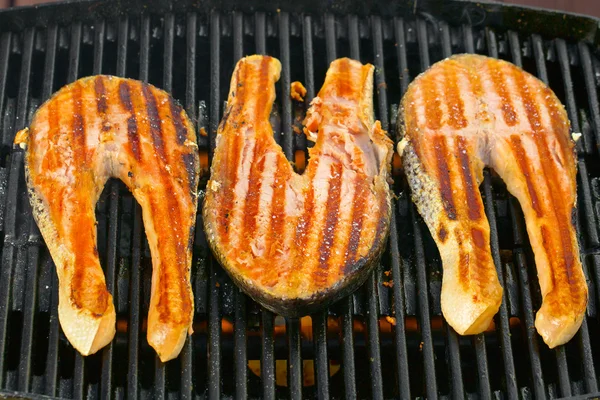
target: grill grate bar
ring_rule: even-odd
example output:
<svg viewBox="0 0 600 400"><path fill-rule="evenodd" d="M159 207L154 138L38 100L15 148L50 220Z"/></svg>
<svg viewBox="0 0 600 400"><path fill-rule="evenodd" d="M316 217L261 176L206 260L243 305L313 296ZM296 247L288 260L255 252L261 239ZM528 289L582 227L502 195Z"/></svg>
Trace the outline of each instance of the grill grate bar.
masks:
<svg viewBox="0 0 600 400"><path fill-rule="evenodd" d="M314 360L315 380L318 398L324 400L329 399L329 367L327 351L327 310L312 315L313 330L314 350L315 355Z"/></svg>
<svg viewBox="0 0 600 400"><path fill-rule="evenodd" d="M434 400L438 398L438 393L437 380L435 372L435 364L433 343L431 327L430 309L428 296L427 263L425 257L420 224L420 218L414 204L410 204L415 247L415 259L417 276L419 319L421 334L423 361L425 371L426 393L428 398ZM417 39L422 71L426 70L430 65L429 53L426 22L420 19L417 22Z"/></svg>
<svg viewBox="0 0 600 400"><path fill-rule="evenodd" d="M455 398L464 398L464 388L461 364L459 340L458 335L452 327L445 322L446 328L448 349L447 347L447 355L449 359L449 371L452 378L451 382L452 394ZM452 55L452 51L450 39L450 29L446 23L441 23L440 28L442 36L442 51L444 59Z"/></svg>
<svg viewBox="0 0 600 400"><path fill-rule="evenodd" d="M315 96L315 89L314 72L312 34L313 36L312 27L312 20L310 16L306 15L303 19L302 30L303 28L303 41L304 63L304 68L305 74L304 78L307 91L305 102L309 104Z"/></svg>
<svg viewBox="0 0 600 400"><path fill-rule="evenodd" d="M257 12L255 15L255 40L256 54L263 54L263 55L267 53L266 48L266 20L265 22L266 17L264 12Z"/></svg>
<svg viewBox="0 0 600 400"><path fill-rule="evenodd" d="M400 79L400 95L403 96L407 89L409 84L410 80L408 65L406 46L406 42L405 27L404 20L400 18L395 18L394 23L395 37L397 45L396 47L397 51L398 67L399 71L398 71Z"/></svg>
<svg viewBox="0 0 600 400"><path fill-rule="evenodd" d="M186 45L187 43L186 54L186 104L185 108L188 115L192 121L195 121L197 117L196 92L196 64L197 42L197 15L194 11L188 14L187 18Z"/></svg>
<svg viewBox="0 0 600 400"><path fill-rule="evenodd" d="M419 218L415 206L411 204L411 215L414 234L415 250L415 259L417 274L418 300L419 314L419 322L421 333L423 363L425 371L426 393L428 399L438 399L437 379L435 372L435 364L433 350L430 313L426 272L426 263L423 246L421 229L419 225Z"/></svg>
<svg viewBox="0 0 600 400"><path fill-rule="evenodd" d="M352 296L347 296L346 298L341 300L341 313L342 333L341 337L342 345L342 350L345 396L347 398L357 398L356 385L355 359L354 350L353 324L352 305Z"/></svg>
<svg viewBox="0 0 600 400"><path fill-rule="evenodd" d="M236 291L235 326L235 337L234 341L235 357L235 370L236 392L236 399L240 400L248 398L247 387L247 348L246 325L246 296L238 289Z"/></svg>
<svg viewBox="0 0 600 400"><path fill-rule="evenodd" d="M600 147L600 109L597 90L595 83L593 68L592 58L591 58L589 45L583 42L580 42L578 48L579 48L580 62L583 72L588 98L590 111L591 113L596 142L596 148ZM597 232L595 232L595 237L598 241Z"/></svg>
<svg viewBox="0 0 600 400"><path fill-rule="evenodd" d="M579 338L579 345L583 360L582 370L584 377L584 381L587 393L594 393L598 391L598 387L596 378L591 346L589 335L589 330L586 317L584 318L580 329L577 335Z"/></svg>
<svg viewBox="0 0 600 400"><path fill-rule="evenodd" d="M370 274L367 280L368 312L367 322L368 336L368 346L367 348L371 371L371 385L372 389L371 398L376 399L383 399L383 383L381 367L381 357L379 343L380 343L379 326L378 314L377 283L378 285L376 272Z"/></svg>
<svg viewBox="0 0 600 400"><path fill-rule="evenodd" d="M399 396L404 399L411 398L410 392L409 369L407 347L405 325L405 309L403 289L403 281L401 273L401 268L402 264L398 247L398 234L396 224L396 208L394 204L392 209L389 244L391 249L392 271L394 303L396 322L394 331L395 333L396 351L397 377L399 384Z"/></svg>
<svg viewBox="0 0 600 400"><path fill-rule="evenodd" d="M275 370L274 366L275 362L274 353L274 347L273 332L274 326L273 321L274 317L273 313L265 309L262 309L262 342L261 375L263 387L263 395L266 400L275 400Z"/></svg>
<svg viewBox="0 0 600 400"><path fill-rule="evenodd" d="M587 168L585 160L581 159L578 163L578 176L579 174L578 191L584 195L578 196L579 206L579 214L583 208L585 216L583 223L584 222L586 230L585 230L587 241L587 246L592 248L600 245L598 242L598 234L596 218L593 205Z"/></svg>
<svg viewBox="0 0 600 400"><path fill-rule="evenodd" d="M288 339L288 382L290 399L298 400L302 398L302 383L303 378L302 371L301 345L300 328L300 320L297 318L288 318L286 327Z"/></svg>
<svg viewBox="0 0 600 400"><path fill-rule="evenodd" d="M279 12L279 35L280 61L282 65L281 77L282 99L281 97L282 107L282 117L283 139L282 147L285 155L289 161L293 161L294 153L294 137L292 129L292 106L290 94L291 87L290 54L290 48L289 37L290 33L289 20L289 16L287 12Z"/></svg>
<svg viewBox="0 0 600 400"><path fill-rule="evenodd" d="M35 310L37 299L38 263L38 257L39 249L37 245L33 245L27 249L27 276L25 296L23 309L23 326L21 342L18 383L18 391L29 392L31 383L31 364L34 322ZM23 119L16 122L20 129L28 124L27 106L27 100L29 96L29 79L31 67L31 60L35 35L35 31L31 29L25 33L24 59L23 57L22 72L26 75L21 75L21 83L18 103L17 116ZM29 232L33 233L36 228L35 224L30 217L29 224ZM31 240L32 236L30 233L28 240ZM22 107L25 111L20 111Z"/></svg>
<svg viewBox="0 0 600 400"><path fill-rule="evenodd" d="M131 266L130 289L129 327L128 332L128 363L127 386L127 392L129 397L134 399L138 398L139 345L140 329L140 319L139 315L141 310L140 303L140 294L141 284L140 280L142 236L142 213L140 205L136 203L133 218L132 253ZM142 42L145 33L142 30Z"/></svg>
<svg viewBox="0 0 600 400"><path fill-rule="evenodd" d="M93 70L93 75L98 75L102 73L102 66L104 51L105 24L105 22L103 19L99 19L94 24L95 28L94 47Z"/></svg>
<svg viewBox="0 0 600 400"><path fill-rule="evenodd" d="M533 308L531 300L531 293L529 285L529 280L525 256L520 248L515 251L514 257L519 277L519 284L522 295L524 319L526 331L529 357L530 363L532 384L535 397L538 400L546 398L545 386L539 352L538 335L535 329L534 324ZM513 210L518 207L514 204L517 200L512 200L511 203ZM519 210L520 217L522 215Z"/></svg>
<svg viewBox="0 0 600 400"><path fill-rule="evenodd" d="M508 297L507 290L503 290L502 301L499 312L495 317L500 329L500 342L502 350L507 393L510 399L518 396L518 391L516 379L516 374L512 349L508 310ZM497 226L496 215L494 208L494 197L492 189L491 180L489 174L485 174L484 183L485 207L490 229L490 246L500 285L506 289L506 283L504 277L504 273L500 256L500 250ZM495 58L499 58L496 35L494 31L487 29L486 32L489 55Z"/></svg>
<svg viewBox="0 0 600 400"><path fill-rule="evenodd" d="M8 71L9 59L10 55L11 33L9 32L4 32L0 38L0 111L1 115L4 115L4 103L5 93ZM2 122L3 118L0 118L0 127L2 127Z"/></svg>
<svg viewBox="0 0 600 400"><path fill-rule="evenodd" d="M556 39L555 44L563 81L564 89L566 96L566 107L571 125L571 132L581 132L582 134L581 140L577 143L576 147L581 149L588 154L592 153L592 138L588 129L582 132L580 127L579 119L575 97L573 89L573 85L571 76L569 58L566 42L562 39Z"/></svg>

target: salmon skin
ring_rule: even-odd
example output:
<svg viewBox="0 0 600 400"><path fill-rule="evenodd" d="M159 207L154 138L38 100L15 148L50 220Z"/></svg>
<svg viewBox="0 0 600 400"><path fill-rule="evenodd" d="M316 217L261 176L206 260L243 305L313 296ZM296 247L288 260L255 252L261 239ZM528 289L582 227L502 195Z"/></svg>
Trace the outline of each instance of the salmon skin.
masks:
<svg viewBox="0 0 600 400"><path fill-rule="evenodd" d="M217 143L203 209L204 224L209 243L215 255L237 284L249 295L268 309L285 316L299 316L315 310L355 290L366 278L378 259L385 245L390 222L391 196L388 184L393 145L373 116L373 67L348 59L338 59L331 64L321 91L312 102L304 122L306 136L317 144L309 150L310 161L303 175L296 174L274 139L269 117L275 97L275 83L279 78L281 66L276 58L255 55L240 59L233 73L225 115L218 129Z"/></svg>
<svg viewBox="0 0 600 400"><path fill-rule="evenodd" d="M191 252L197 205L199 158L194 128L183 109L165 92L140 81L100 75L81 79L62 88L37 110L30 127L17 134L16 143L26 149L25 168L33 214L55 263L59 282L59 319L63 330L70 343L83 355L93 354L112 340L115 332L115 310L111 295L107 290L97 251L95 205L107 180L111 177L119 178L127 185L142 208L144 224L152 256L153 271L147 333L149 343L157 352L162 361L170 360L178 355L191 328L194 304L190 283Z"/></svg>
<svg viewBox="0 0 600 400"><path fill-rule="evenodd" d="M493 168L505 182L509 192L517 198L523 210L528 234L534 254L543 300L535 321L536 329L550 349L570 340L580 327L586 310L588 291L580 260L575 228L576 184L576 161L573 141L569 135L569 122L564 108L553 92L538 79L510 63L478 55L466 54L452 57L435 64L412 82L403 98L399 121L404 137L398 146L414 200L438 247L443 263L443 278L441 298L442 311L449 324L460 334L477 334L488 327L502 300L502 289L499 283L490 250L490 230L478 188L482 180L484 165Z"/></svg>

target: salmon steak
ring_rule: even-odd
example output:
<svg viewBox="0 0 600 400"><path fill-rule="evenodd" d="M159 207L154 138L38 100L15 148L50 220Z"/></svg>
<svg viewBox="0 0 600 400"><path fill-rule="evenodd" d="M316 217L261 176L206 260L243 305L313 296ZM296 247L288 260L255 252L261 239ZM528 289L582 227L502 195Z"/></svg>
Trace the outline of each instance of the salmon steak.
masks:
<svg viewBox="0 0 600 400"><path fill-rule="evenodd" d="M59 283L59 300L58 313L61 326L70 343L83 355L93 354L111 341L115 333L115 310L98 257L95 205L108 179L114 177L124 182L140 205L152 258L153 271L147 329L148 341L164 362L178 355L191 328L194 305L190 282L191 253L197 206L199 160L195 131L185 112L166 92L139 81L101 75L81 79L62 88L37 110L29 127L17 134L16 143L26 149L25 171L33 213L56 267Z"/></svg>
<svg viewBox="0 0 600 400"><path fill-rule="evenodd" d="M587 284L582 270L575 228L576 184L576 157L568 119L564 107L549 88L535 77L508 62L472 54L453 56L435 64L411 83L402 101L398 122L404 137L398 146L414 201L439 249L443 265L441 304L443 315L458 334L477 334L488 328L502 301L502 288L499 283L490 248L490 229L478 187L482 181L484 165L493 168L504 181L509 192L517 198L523 210L528 234L534 255L543 301L536 315L535 328L550 348L566 343L573 337L581 325L587 305Z"/></svg>
<svg viewBox="0 0 600 400"><path fill-rule="evenodd" d="M340 59L331 63L322 88L311 104L304 122L306 136L316 144L309 151L309 163L302 176L295 172L274 138L269 118L275 98L275 84L279 78L281 66L276 58L255 55L240 59L233 73L225 115L218 129L217 142L203 209L205 231L214 254L239 287L268 309L285 316L299 316L313 311L353 291L362 283L377 262L386 242L391 212L391 194L388 183L393 144L373 115L373 67L348 59Z"/></svg>

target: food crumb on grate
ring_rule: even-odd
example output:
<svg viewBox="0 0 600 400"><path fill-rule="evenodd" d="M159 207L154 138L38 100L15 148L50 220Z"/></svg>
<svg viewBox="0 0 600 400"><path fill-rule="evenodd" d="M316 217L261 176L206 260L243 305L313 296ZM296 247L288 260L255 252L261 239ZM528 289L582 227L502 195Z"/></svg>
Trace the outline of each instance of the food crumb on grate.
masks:
<svg viewBox="0 0 600 400"><path fill-rule="evenodd" d="M295 81L291 83L291 87L290 94L291 98L299 102L303 102L304 100L304 96L306 95L307 91L306 89L301 82L297 81Z"/></svg>
<svg viewBox="0 0 600 400"><path fill-rule="evenodd" d="M395 317L387 316L385 318L387 322L389 322L391 325L396 326L396 322L397 322Z"/></svg>

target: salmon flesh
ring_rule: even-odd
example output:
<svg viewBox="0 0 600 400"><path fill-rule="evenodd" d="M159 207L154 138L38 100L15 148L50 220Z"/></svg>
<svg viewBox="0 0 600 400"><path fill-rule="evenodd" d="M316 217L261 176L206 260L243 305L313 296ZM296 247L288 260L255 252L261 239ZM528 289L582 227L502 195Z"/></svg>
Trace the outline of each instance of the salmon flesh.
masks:
<svg viewBox="0 0 600 400"><path fill-rule="evenodd" d="M70 343L83 355L93 354L111 341L115 333L115 309L97 256L95 205L109 177L119 178L127 185L142 208L144 224L152 256L153 271L147 333L148 341L164 362L178 355L191 328L194 304L190 283L191 252L197 207L199 159L194 128L183 109L165 92L142 82L108 76L94 76L81 79L62 88L37 110L30 127L18 133L16 142L26 149L25 168L33 214L55 263L59 282L59 319L63 330Z"/></svg>
<svg viewBox="0 0 600 400"><path fill-rule="evenodd" d="M411 83L402 101L399 121L404 137L399 147L413 198L439 249L443 264L443 278L441 298L442 311L449 324L460 334L475 334L486 330L502 302L502 293L490 249L490 229L478 188L482 181L484 165L493 168L505 182L509 192L517 198L524 213L528 235L534 254L543 300L535 321L537 331L550 348L567 343L581 326L587 303L587 285L582 269L574 224L576 200L576 158L567 115L563 106L552 91L538 79L510 63L482 56L469 54L455 56L437 63Z"/></svg>
<svg viewBox="0 0 600 400"><path fill-rule="evenodd" d="M312 102L304 122L306 136L317 144L309 150L310 161L303 175L296 174L273 137L273 130L269 118L275 97L275 83L279 78L281 66L277 59L266 56L250 56L241 60L234 69L225 115L220 125L203 211L205 228L210 245L215 255L237 284L252 297L267 308L285 316L296 316L308 313L333 301L354 290L364 281L383 250L390 224L391 196L388 184L393 145L373 115L373 67L348 59L338 59L331 64L321 91Z"/></svg>

